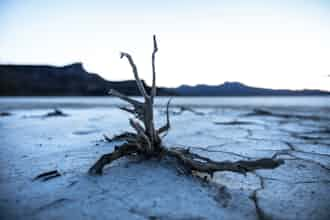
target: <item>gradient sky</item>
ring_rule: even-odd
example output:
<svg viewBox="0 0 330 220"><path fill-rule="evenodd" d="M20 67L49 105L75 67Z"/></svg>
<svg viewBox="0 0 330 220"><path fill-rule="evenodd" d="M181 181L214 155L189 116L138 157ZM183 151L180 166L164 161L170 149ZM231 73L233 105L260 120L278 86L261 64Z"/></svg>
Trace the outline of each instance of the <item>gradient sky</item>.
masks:
<svg viewBox="0 0 330 220"><path fill-rule="evenodd" d="M230 0L226 1L197 0L185 1L172 0L162 1L143 0L138 1L112 0L105 1L27 0L0 0L0 63L65 65L74 62L82 62L87 71L98 73L105 78L111 80L133 79L130 67L126 60L119 60L119 51L131 52L138 67L141 77L151 83L151 68L152 34L157 34L159 49L156 59L157 80L159 86L177 86L181 84L220 84L226 81L239 81L252 86L275 88L301 89L305 88L330 90L330 1L307 0L241 1Z"/></svg>

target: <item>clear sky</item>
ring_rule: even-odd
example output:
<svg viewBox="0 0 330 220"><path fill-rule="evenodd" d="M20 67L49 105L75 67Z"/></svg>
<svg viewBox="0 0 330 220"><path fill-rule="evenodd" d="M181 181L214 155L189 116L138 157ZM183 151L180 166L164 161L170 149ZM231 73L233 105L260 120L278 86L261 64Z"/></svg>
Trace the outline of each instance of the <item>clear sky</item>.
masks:
<svg viewBox="0 0 330 220"><path fill-rule="evenodd" d="M226 81L238 81L253 86L279 88L301 89L305 88L330 90L330 0L259 0L246 1L230 0L226 1L198 0L164 0L160 1L152 0L129 1L125 0L92 1L44 0L0 0L0 63L65 65L74 62L82 62L87 71L97 73L109 80L133 79L130 67L126 60L119 60L119 52L124 51L132 54L142 78L151 83L151 67L152 33L157 34L159 49L156 59L157 80L159 86L177 86L181 84L220 84Z"/></svg>

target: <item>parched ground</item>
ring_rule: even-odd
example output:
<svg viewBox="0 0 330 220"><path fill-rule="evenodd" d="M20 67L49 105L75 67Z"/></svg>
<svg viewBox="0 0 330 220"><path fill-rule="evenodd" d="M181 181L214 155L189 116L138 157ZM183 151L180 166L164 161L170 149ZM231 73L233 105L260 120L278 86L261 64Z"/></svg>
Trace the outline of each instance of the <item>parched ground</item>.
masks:
<svg viewBox="0 0 330 220"><path fill-rule="evenodd" d="M207 183L196 177L182 175L172 161L140 161L136 158L121 159L105 169L104 176L87 176L87 169L104 153L111 152L117 143L106 143L102 138L102 134L115 135L127 130L129 115L115 108L73 109L62 109L69 115L65 117L43 117L47 110L14 110L10 116L0 115L0 219L174 219L261 219L330 219L330 110L310 108L300 109L284 108L256 110L237 108L173 108L171 114L172 128L164 140L167 146L185 147L216 160L234 160L274 157L285 159L285 164L273 170L260 170L245 176L228 172L219 172ZM50 170L57 170L63 175L45 181L32 179L37 175ZM156 114L158 126L165 121L164 109L158 108Z"/></svg>

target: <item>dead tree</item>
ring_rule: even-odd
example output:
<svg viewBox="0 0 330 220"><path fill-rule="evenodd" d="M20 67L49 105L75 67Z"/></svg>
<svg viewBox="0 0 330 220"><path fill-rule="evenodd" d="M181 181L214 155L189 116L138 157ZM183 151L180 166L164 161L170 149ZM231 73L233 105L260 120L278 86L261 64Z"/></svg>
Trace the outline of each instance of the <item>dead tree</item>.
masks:
<svg viewBox="0 0 330 220"><path fill-rule="evenodd" d="M136 119L129 119L130 124L137 133L126 132L111 139L107 138L108 141L120 140L126 142L120 146L114 148L116 149L111 153L103 155L89 170L89 174L101 174L105 165L109 164L113 161L125 156L132 155L137 155L142 156L147 159L152 158L156 158L171 157L176 159L182 166L187 173L192 173L192 171L204 172L212 175L217 171L229 171L241 173L245 173L259 169L274 169L284 162L283 161L270 158L266 158L257 160L237 161L233 162L229 161L216 162L191 152L187 149L179 148L167 148L162 143L161 136L167 132L170 128L169 109L170 101L168 101L166 108L166 124L158 129L155 128L154 121L153 105L157 90L156 85L155 56L158 50L156 37L154 34L153 39L152 66L152 86L150 94L147 94L142 82L139 77L137 68L130 54L122 52L120 57L127 59L132 69L138 89L145 101L141 102L129 97L115 90L110 90L109 94L117 97L129 103L131 107L121 107L120 109L128 112L134 115Z"/></svg>

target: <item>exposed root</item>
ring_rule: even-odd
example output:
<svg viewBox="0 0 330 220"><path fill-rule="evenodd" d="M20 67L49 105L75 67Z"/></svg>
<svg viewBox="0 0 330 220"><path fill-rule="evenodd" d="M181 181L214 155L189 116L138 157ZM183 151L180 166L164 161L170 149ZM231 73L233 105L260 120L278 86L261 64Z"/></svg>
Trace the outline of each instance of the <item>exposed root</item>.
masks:
<svg viewBox="0 0 330 220"><path fill-rule="evenodd" d="M169 148L162 147L161 149L162 151L158 154L154 154L154 156L168 157L172 157L176 159L179 163L182 166L180 170L185 174L193 173L195 171L210 174L212 177L214 172L221 171L229 171L244 174L248 172L252 172L259 169L274 169L284 163L284 161L279 159L265 158L254 160L241 160L233 162L231 161L214 161L210 159L191 152L187 149L179 148ZM90 168L89 173L92 174L102 174L102 170L105 165L109 164L113 161L118 159L122 157L134 154L143 154L147 155L145 151L144 153L139 146L132 144L125 143L119 147L116 147L115 151L109 154L104 155Z"/></svg>
<svg viewBox="0 0 330 220"><path fill-rule="evenodd" d="M279 166L285 161L276 159L266 158L255 160L242 160L234 162L228 161L224 161L218 162L191 152L187 149L177 148L169 148L171 149L164 148L165 154L171 157L175 157L181 164L189 169L189 170L202 172L210 174L212 176L214 172L219 171L230 171L244 174L254 171L258 169L273 169Z"/></svg>
<svg viewBox="0 0 330 220"><path fill-rule="evenodd" d="M240 157L241 158L250 160L254 158L247 156L237 153L228 151L218 150L220 149L213 150L208 148L198 147L192 146L188 148L192 149L196 149L200 151L210 152L221 153L231 155L236 157Z"/></svg>
<svg viewBox="0 0 330 220"><path fill-rule="evenodd" d="M126 144L121 145L120 147L116 147L115 150L111 153L103 155L89 170L89 174L94 175L101 175L103 170L104 166L111 163L111 162L120 158L126 156L136 153L138 153L138 149L136 145L134 145L126 143Z"/></svg>

